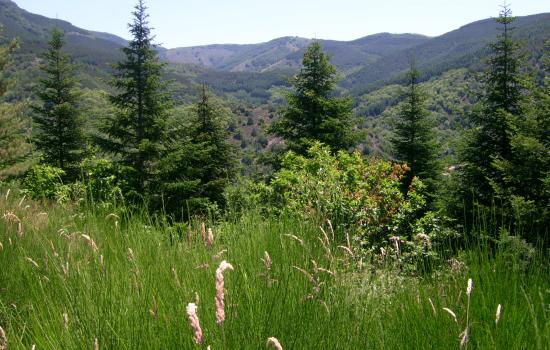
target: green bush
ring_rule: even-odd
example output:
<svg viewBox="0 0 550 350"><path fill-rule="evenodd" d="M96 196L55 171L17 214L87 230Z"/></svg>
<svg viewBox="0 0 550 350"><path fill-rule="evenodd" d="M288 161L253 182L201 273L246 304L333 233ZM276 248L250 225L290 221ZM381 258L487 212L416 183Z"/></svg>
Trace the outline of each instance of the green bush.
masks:
<svg viewBox="0 0 550 350"><path fill-rule="evenodd" d="M309 150L307 157L290 152L283 157L281 170L276 174L271 184L274 202L283 210L295 213L301 213L305 218L330 219L340 232L347 231L351 232L355 242L367 253L397 256L401 262L423 261L433 258L435 248L455 233L446 228L445 218L427 210L425 186L418 178L414 178L406 194L401 191L401 179L408 170L406 166L382 160L363 158L359 152L349 154L343 151L334 156L327 147L317 144ZM388 254L395 250L395 254Z"/></svg>
<svg viewBox="0 0 550 350"><path fill-rule="evenodd" d="M30 196L34 199L54 199L60 192L64 192L62 177L66 174L63 170L59 168L47 165L34 165L27 173L23 181L22 185L24 193Z"/></svg>
<svg viewBox="0 0 550 350"><path fill-rule="evenodd" d="M81 168L81 180L85 187L87 199L93 202L102 201L112 202L121 196L121 191L117 181L116 170L112 162L106 159L93 156L83 160L80 166Z"/></svg>

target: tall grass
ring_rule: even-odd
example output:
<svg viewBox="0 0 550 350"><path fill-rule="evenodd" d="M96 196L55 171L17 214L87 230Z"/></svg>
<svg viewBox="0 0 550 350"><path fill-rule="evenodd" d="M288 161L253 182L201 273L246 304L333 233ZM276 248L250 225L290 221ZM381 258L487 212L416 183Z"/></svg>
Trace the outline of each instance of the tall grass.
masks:
<svg viewBox="0 0 550 350"><path fill-rule="evenodd" d="M487 349L550 349L550 274L541 256L526 264L516 264L509 254L488 251L482 246L463 252L448 270L423 277L408 277L391 270L376 270L367 265L358 269L359 261L338 246L346 242L336 242L316 226L288 216L266 218L252 211L237 220L219 223L212 228L214 239L212 246L203 242L200 222L192 223L189 233L175 232L169 227L143 214L124 217L117 209L84 211L23 201L11 195L0 200L0 215L11 211L21 220L23 234L18 238L18 224L0 219L0 321L11 349L73 349L178 349L265 349L268 338L276 337L284 349L421 349L426 348L451 349L460 347L460 335L465 328L469 329L468 347ZM225 322L216 322L216 270L224 259L235 268L225 273ZM195 303L204 341L196 345L186 310L189 303ZM474 280L468 312L467 280ZM503 306L499 322L494 322L498 304ZM456 321L442 308L448 308L456 314Z"/></svg>

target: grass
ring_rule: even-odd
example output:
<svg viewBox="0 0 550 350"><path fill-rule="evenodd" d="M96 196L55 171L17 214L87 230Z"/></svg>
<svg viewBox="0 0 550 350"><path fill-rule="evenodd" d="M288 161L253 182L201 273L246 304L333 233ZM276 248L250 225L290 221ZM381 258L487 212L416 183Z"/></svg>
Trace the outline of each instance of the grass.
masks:
<svg viewBox="0 0 550 350"><path fill-rule="evenodd" d="M207 349L265 349L268 337L276 337L285 349L451 349L460 347L460 335L466 327L467 281L472 277L473 283L468 317L469 341L465 346L474 349L550 349L550 274L541 256L525 266L502 252L479 247L462 252L451 268L423 277L406 277L393 270L375 270L368 264L362 269L357 268L358 261L339 247L343 242L334 242L327 226L328 241L317 226L289 217L264 217L251 211L238 220L219 223L213 227L215 239L212 248L202 244L200 222L193 223L191 241L185 232L177 232L145 215L123 216L120 211L97 209L82 212L73 208L32 202L2 195L0 213L13 212L22 222L23 235L18 238L16 222L0 221L0 325L6 332L10 349L29 349L36 343L36 349L93 349L96 338L100 349ZM215 272L222 260L227 260L235 269L225 271L225 323L217 325L215 314ZM198 314L205 339L202 345L195 344L186 312L187 303L198 303ZM503 305L499 324L494 324L497 304ZM269 270L264 262L266 250L273 262ZM457 322L442 308L448 308L456 314ZM88 235L98 249L88 240L81 235Z"/></svg>

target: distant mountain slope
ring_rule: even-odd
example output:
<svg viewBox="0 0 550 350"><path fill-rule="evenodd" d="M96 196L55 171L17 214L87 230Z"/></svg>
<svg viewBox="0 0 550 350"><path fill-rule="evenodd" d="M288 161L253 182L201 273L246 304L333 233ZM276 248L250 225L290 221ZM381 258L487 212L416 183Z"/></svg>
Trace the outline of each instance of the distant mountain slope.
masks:
<svg viewBox="0 0 550 350"><path fill-rule="evenodd" d="M498 32L497 25L493 19L486 19L468 24L457 29L414 46L385 55L382 59L366 64L361 70L347 77L343 83L345 87L358 89L373 88L382 86L389 82L398 81L401 74L408 69L411 58L415 60L419 70L427 76L436 76L450 69L476 66L481 64L486 54L487 44L494 40ZM513 25L516 29L514 38L524 41L526 45L525 50L530 52L537 59L544 45L545 40L550 39L550 13L545 13L517 18Z"/></svg>
<svg viewBox="0 0 550 350"><path fill-rule="evenodd" d="M0 23L3 27L3 37L8 38L18 38L20 44L19 55L37 55L45 50L51 29L57 26L65 31L67 44L66 48L76 60L87 64L105 67L110 63L114 63L121 58L120 49L127 41L112 34L94 32L79 28L66 21L48 18L28 12L18 7L12 0L0 0Z"/></svg>
<svg viewBox="0 0 550 350"><path fill-rule="evenodd" d="M305 48L311 43L312 39L296 37L281 37L265 43L244 45L213 45L170 49L165 52L165 59L171 62L179 63L200 64L207 67L225 71L238 72L263 72L281 69L298 68ZM367 62L376 60L384 55L416 45L429 39L425 36L413 34L397 34L381 33L350 41L319 40L327 53L333 57L333 61L341 70L346 71L363 65Z"/></svg>

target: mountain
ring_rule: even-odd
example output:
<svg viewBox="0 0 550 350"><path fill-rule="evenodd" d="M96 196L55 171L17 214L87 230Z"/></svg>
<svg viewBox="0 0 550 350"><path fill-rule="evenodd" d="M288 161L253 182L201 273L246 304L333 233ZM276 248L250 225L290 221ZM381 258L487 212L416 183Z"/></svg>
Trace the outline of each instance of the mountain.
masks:
<svg viewBox="0 0 550 350"><path fill-rule="evenodd" d="M95 66L107 67L111 63L118 61L121 57L120 49L127 41L112 34L94 32L79 28L66 21L48 18L43 16L30 13L18 7L12 0L0 0L0 23L3 28L3 37L8 38L18 38L20 44L19 55L37 55L43 52L47 46L51 30L56 26L66 32L67 49L77 61Z"/></svg>
<svg viewBox="0 0 550 350"><path fill-rule="evenodd" d="M437 76L450 69L465 68L478 68L483 64L483 60L486 55L487 44L494 41L498 32L496 24L493 19L485 19L468 24L448 33L430 39L411 47L395 51L383 56L383 58L366 64L358 71L346 77L342 85L348 88L357 89L357 93L386 85L393 82L400 82L404 72L409 68L411 59L415 60L417 67L424 75L425 79L433 76ZM525 50L530 53L534 61L539 59L545 42L550 36L550 13L545 13L530 16L518 17L513 25L515 28L514 39L521 40L525 45Z"/></svg>
<svg viewBox="0 0 550 350"><path fill-rule="evenodd" d="M296 69L300 64L304 49L314 40L299 37L281 37L265 43L244 45L224 44L167 49L163 57L170 62L202 65L214 69L233 72L264 72L276 70ZM340 70L345 71L351 70L368 62L375 61L380 58L396 51L412 47L428 40L425 36L414 34L397 34L381 33L350 41L319 40L325 51L333 57L333 62Z"/></svg>

